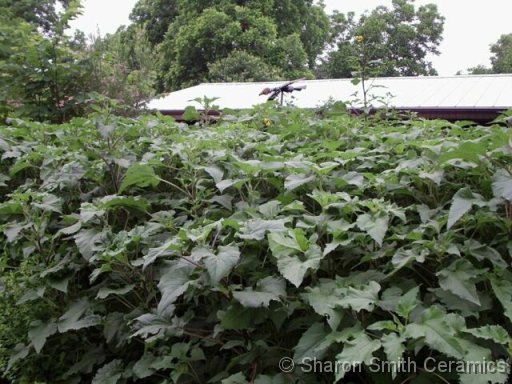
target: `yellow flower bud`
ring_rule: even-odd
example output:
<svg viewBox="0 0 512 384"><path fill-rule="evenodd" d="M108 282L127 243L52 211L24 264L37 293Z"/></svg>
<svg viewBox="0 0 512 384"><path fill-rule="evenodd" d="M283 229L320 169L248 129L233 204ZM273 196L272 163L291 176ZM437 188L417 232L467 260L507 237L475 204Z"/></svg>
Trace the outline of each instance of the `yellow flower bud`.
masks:
<svg viewBox="0 0 512 384"><path fill-rule="evenodd" d="M265 127L269 127L271 125L272 121L270 119L266 118L263 119L263 124Z"/></svg>
<svg viewBox="0 0 512 384"><path fill-rule="evenodd" d="M361 43L365 42L364 41L364 37L362 35L358 35L356 36L355 37L355 41L360 44Z"/></svg>

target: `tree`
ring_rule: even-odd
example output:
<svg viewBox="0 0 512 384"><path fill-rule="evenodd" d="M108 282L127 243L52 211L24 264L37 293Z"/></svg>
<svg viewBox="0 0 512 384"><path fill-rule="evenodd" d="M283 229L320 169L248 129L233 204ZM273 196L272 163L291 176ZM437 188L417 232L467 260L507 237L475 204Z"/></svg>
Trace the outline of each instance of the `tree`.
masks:
<svg viewBox="0 0 512 384"><path fill-rule="evenodd" d="M199 82L209 80L209 66L228 57L235 51L243 51L250 55L260 58L267 66L275 66L281 70L283 77L312 76L307 67L307 56L297 35L292 35L282 38L278 37L275 25L271 19L250 8L238 6L229 6L222 10L210 8L203 11L200 15L192 17L188 14L181 15L170 27L165 39L160 48L162 55L163 88L170 89L193 85ZM227 79L232 75L227 74Z"/></svg>
<svg viewBox="0 0 512 384"><path fill-rule="evenodd" d="M79 8L79 2L68 2L66 7L56 20L52 20L50 30L39 33L41 25L28 22L24 19L13 17L17 8L11 9L6 7L0 21L0 34L3 38L0 42L0 105L3 115L15 111L17 115L43 121L47 120L61 122L78 113L81 96L87 88L87 80L88 72L80 56L72 47L77 42L64 34L70 20L78 14Z"/></svg>
<svg viewBox="0 0 512 384"><path fill-rule="evenodd" d="M80 2L71 0L34 2L30 0L15 1L0 0L0 55L0 114L4 117L14 115L42 121L62 122L87 111L93 105L106 103L119 106L118 112L140 107L154 96L157 64L157 59L142 27L138 25L120 29L114 34L96 38L89 42L80 31L70 38L66 33L70 20L80 13ZM60 4L60 12L56 11L56 4Z"/></svg>
<svg viewBox="0 0 512 384"><path fill-rule="evenodd" d="M353 59L357 54L355 44L355 36L363 36L368 50L367 54L370 61L381 61L377 76L401 76L436 75L431 63L427 59L427 54L439 54L438 47L441 41L444 23L444 18L439 14L436 6L432 4L421 6L416 10L412 0L393 0L391 9L381 5L368 14L364 14L356 21L352 12L347 15L336 13L331 17L331 26L330 49L318 71L318 75L324 77L351 77L353 72L357 69Z"/></svg>
<svg viewBox="0 0 512 384"><path fill-rule="evenodd" d="M494 73L512 73L512 33L510 34L502 35L496 43L491 46L491 53L494 55L491 57L492 69Z"/></svg>
<svg viewBox="0 0 512 384"><path fill-rule="evenodd" d="M264 60L245 51L236 50L232 52L226 57L208 65L208 77L210 81L219 82L232 82L265 81L280 79L284 77L282 70L274 66L267 64Z"/></svg>
<svg viewBox="0 0 512 384"><path fill-rule="evenodd" d="M474 67L468 69L467 71L469 74L478 75L486 74L490 74L494 73L492 69L480 64ZM457 74L457 75L461 75L461 74L460 70Z"/></svg>
<svg viewBox="0 0 512 384"><path fill-rule="evenodd" d="M490 48L492 55L490 59L491 63L491 67L490 68L483 65L476 66L467 70L469 74L489 74L512 73L512 33L510 34L505 34L500 37L497 42L491 45Z"/></svg>
<svg viewBox="0 0 512 384"><path fill-rule="evenodd" d="M125 106L132 108L139 108L155 96L155 88L157 60L149 42L145 32L140 26L133 25L127 28L121 27L116 33L103 37L95 37L92 42L87 48L87 56L90 67L90 72L94 86L94 91L105 97L115 100Z"/></svg>
<svg viewBox="0 0 512 384"><path fill-rule="evenodd" d="M315 67L317 57L323 52L329 33L329 19L324 10L324 4L320 1L318 5L313 5L313 0L276 0L271 7L264 13L276 21L278 36L287 36L295 33L299 35L300 40L307 55L308 66L312 71Z"/></svg>
<svg viewBox="0 0 512 384"><path fill-rule="evenodd" d="M170 24L171 24L178 15L178 5L176 0L138 0L130 15L130 19L136 24L144 27L147 35L147 38L153 46L162 42Z"/></svg>
<svg viewBox="0 0 512 384"><path fill-rule="evenodd" d="M311 77L318 55L323 51L328 35L329 23L322 4L315 5L310 0L140 0L131 15L131 19L146 30L148 38L160 53L162 65L159 72L159 90L168 90L191 85L204 81L236 78L240 79L261 78L261 67L269 70L267 77L273 79L279 79L283 77ZM256 58L260 65L258 71L252 71L240 61L243 56L253 62ZM220 62L230 64L223 68L218 67Z"/></svg>
<svg viewBox="0 0 512 384"><path fill-rule="evenodd" d="M72 4L77 3L72 0L0 0L0 11L4 16L15 19L20 19L25 21L28 23L36 25L45 33L51 33L59 22L59 16L57 10L58 7L66 9Z"/></svg>

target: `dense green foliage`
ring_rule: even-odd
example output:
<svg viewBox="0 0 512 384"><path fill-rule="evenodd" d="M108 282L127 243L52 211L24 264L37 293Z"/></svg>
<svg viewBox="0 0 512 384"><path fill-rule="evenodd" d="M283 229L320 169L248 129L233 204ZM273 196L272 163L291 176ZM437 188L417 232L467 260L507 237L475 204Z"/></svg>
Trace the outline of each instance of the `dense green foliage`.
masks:
<svg viewBox="0 0 512 384"><path fill-rule="evenodd" d="M60 122L82 113L80 100L84 98L89 87L87 79L88 72L83 57L77 47L78 41L64 34L69 22L78 12L77 2L69 2L68 8L57 16L52 16L51 30L45 31L37 24L27 22L28 15L22 18L13 13L11 8L0 8L0 114L0 119L9 113L38 120ZM39 18L37 12L33 18ZM35 13L39 8L33 8Z"/></svg>
<svg viewBox="0 0 512 384"><path fill-rule="evenodd" d="M431 64L426 58L428 54L438 54L438 47L442 38L444 19L438 12L437 7L431 4L415 8L412 0L394 0L392 9L381 6L356 21L351 13L347 15L336 13L329 20L321 3L314 5L312 1L303 0L299 1L244 1L222 0L199 1L159 0L139 0L130 17L135 23L144 26L149 40L161 53L160 90L171 90L205 81L240 81L288 79L301 76L310 77L313 73L318 77L352 77L355 70L354 57L358 55L354 37L362 34L371 48L369 55L371 61L380 60L386 63L375 73L380 76L395 76L436 74Z"/></svg>
<svg viewBox="0 0 512 384"><path fill-rule="evenodd" d="M164 117L147 116L134 120L98 115L57 126L14 120L0 128L0 220L2 251L0 258L0 373L15 383L185 383L262 384L355 382L362 383L469 383L506 382L506 373L482 375L459 372L425 371L424 361L452 362L507 360L511 351L512 312L511 221L512 204L511 133L498 125L483 127L437 121L382 121L352 118L333 106L316 114L294 109L277 110L265 105L247 116L227 116L213 126L181 126ZM363 367L315 374L306 372L305 357L363 363ZM416 372L376 373L369 368L373 358L394 362L402 356L419 364ZM282 374L278 365L283 356L295 359L296 369Z"/></svg>
<svg viewBox="0 0 512 384"><path fill-rule="evenodd" d="M112 106L119 111L129 112L131 108L139 108L155 95L157 59L142 29L134 26L127 29L121 28L114 34L88 41L80 31L71 37L66 32L69 22L79 14L80 9L78 1L67 1L66 6L60 13L55 12L54 2L41 2L38 7L29 7L34 1L13 2L0 2L0 121L9 115L42 121L63 122L75 116L82 115L98 104Z"/></svg>
<svg viewBox="0 0 512 384"><path fill-rule="evenodd" d="M153 98L156 94L155 90L158 64L157 63L157 56L153 51L145 33L140 27L131 26L127 28L122 27L114 34L110 34L104 37L95 37L91 43L84 46L84 55L87 59L87 66L89 70L89 79L94 85L91 90L107 98L117 101L122 106L136 109L140 108Z"/></svg>
<svg viewBox="0 0 512 384"><path fill-rule="evenodd" d="M162 44L160 48L162 53L162 72L167 89L190 86L209 79L208 66L215 65L220 61L231 55L251 54L258 57L268 66L273 67L268 76L277 70L281 77L301 77L306 75L306 55L296 35L292 35L284 40L278 38L276 28L270 19L248 8L236 6L227 10L207 9L199 15L193 15L191 20L183 16L170 26L168 37ZM291 67L285 75L280 68L285 68L289 62ZM252 71L258 71L257 67Z"/></svg>
<svg viewBox="0 0 512 384"><path fill-rule="evenodd" d="M473 68L469 68L467 72L474 74L489 74L512 73L512 33L500 36L497 42L491 45L490 50L491 54L491 67L489 68L482 65L479 65Z"/></svg>
<svg viewBox="0 0 512 384"><path fill-rule="evenodd" d="M309 0L293 1L230 1L226 0L204 1L157 1L143 0L136 5L132 13L132 19L136 24L144 26L149 38L161 55L161 66L160 70L161 90L169 90L196 84L202 81L263 80L303 77L311 77L317 56L323 51L328 34L329 22L322 5L314 5ZM240 66L248 56L250 61L241 68Z"/></svg>
<svg viewBox="0 0 512 384"><path fill-rule="evenodd" d="M488 74L492 74L494 73L492 69L480 64L474 67L469 68L467 71L469 74L478 75ZM461 75L463 71L459 71L458 70L457 75Z"/></svg>
<svg viewBox="0 0 512 384"><path fill-rule="evenodd" d="M353 77L431 74L435 72L425 58L428 53L436 53L443 29L443 19L432 4L415 9L411 0L394 0L392 10L381 6L355 22L352 14L336 14L329 19L325 12L323 3L310 0L210 0L206 1L174 0L140 0L131 13L132 24L104 37L87 38L80 31L71 37L67 32L69 21L81 14L80 0L47 0L40 2L32 0L0 0L0 121L9 116L52 122L63 122L96 109L98 104L129 115L142 107L159 92L167 92L206 81L259 81L322 77ZM361 69L360 46L353 40L358 34L364 37L366 69L370 69L368 63L380 63L369 71Z"/></svg>
<svg viewBox="0 0 512 384"><path fill-rule="evenodd" d="M0 0L0 9L2 16L4 16L8 19L19 19L31 24L37 25L44 33L49 34L55 33L55 30L59 23L60 18L57 11L58 7L64 8L73 7L76 2L72 0Z"/></svg>
<svg viewBox="0 0 512 384"><path fill-rule="evenodd" d="M438 47L441 41L444 27L444 18L439 13L436 5L428 4L416 8L412 0L392 0L392 8L381 6L355 20L353 12L347 15L336 13L332 16L331 39L331 48L319 69L319 74L324 77L331 78L343 78L352 77L352 72L358 69L352 58L357 55L357 46L354 42L356 36L363 36L369 48L368 56L371 61L380 61L381 65L376 73L377 76L402 76L435 75L436 72L427 58L427 54L439 54Z"/></svg>
<svg viewBox="0 0 512 384"><path fill-rule="evenodd" d="M495 73L512 73L512 34L502 35L496 43L492 45L490 50L492 54L491 58L492 68Z"/></svg>

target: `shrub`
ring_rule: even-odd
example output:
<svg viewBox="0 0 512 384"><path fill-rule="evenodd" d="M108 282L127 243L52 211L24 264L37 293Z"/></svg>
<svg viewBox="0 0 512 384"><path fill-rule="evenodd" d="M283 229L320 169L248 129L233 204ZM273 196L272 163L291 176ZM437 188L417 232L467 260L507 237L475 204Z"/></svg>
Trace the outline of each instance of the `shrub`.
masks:
<svg viewBox="0 0 512 384"><path fill-rule="evenodd" d="M3 247L3 284L10 288L1 294L0 340L10 348L17 343L3 374L13 382L172 383L314 383L335 382L386 383L507 382L512 313L511 226L512 179L510 132L496 125L487 127L418 120L395 122L362 120L339 113L324 113L322 120L303 110L261 108L249 115L227 117L214 126L185 128L162 117L143 117L137 120L96 116L62 125L46 125L15 120L0 129L1 185L0 221ZM471 361L488 371L475 374ZM412 362L407 370L391 363Z"/></svg>

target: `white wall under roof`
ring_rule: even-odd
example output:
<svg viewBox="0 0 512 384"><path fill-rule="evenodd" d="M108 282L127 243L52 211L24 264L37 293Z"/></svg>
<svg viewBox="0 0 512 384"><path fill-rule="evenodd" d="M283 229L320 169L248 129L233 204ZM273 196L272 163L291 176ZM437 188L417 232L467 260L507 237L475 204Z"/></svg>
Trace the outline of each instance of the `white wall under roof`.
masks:
<svg viewBox="0 0 512 384"><path fill-rule="evenodd" d="M407 109L436 108L459 109L507 109L512 108L512 74L505 75L478 75L443 77L406 77L378 78L367 81L374 86L371 92L376 98L385 99L390 107ZM164 97L153 100L147 106L152 109L165 110L182 110L191 105L201 107L193 99L198 97L219 98L215 102L220 108L247 109L266 101L267 97L259 94L263 88L280 86L283 82L268 82L263 83L205 83L171 93ZM292 102L295 106L305 108L314 108L320 106L329 100L349 102L362 97L361 83L356 86L351 83L351 79L330 79L301 81L297 84L307 84L306 90L285 95L285 102ZM376 108L382 105L376 100L373 104ZM353 107L359 107L360 103L354 103ZM385 96L391 93L391 97ZM357 96L353 95L358 92Z"/></svg>

